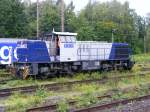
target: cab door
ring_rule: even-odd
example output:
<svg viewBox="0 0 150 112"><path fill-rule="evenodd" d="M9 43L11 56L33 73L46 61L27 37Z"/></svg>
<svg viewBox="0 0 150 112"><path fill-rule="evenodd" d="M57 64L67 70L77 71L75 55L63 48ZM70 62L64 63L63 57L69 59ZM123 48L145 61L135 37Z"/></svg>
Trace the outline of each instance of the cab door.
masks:
<svg viewBox="0 0 150 112"><path fill-rule="evenodd" d="M77 61L77 51L76 38L73 36L60 36L60 61L62 62L66 62Z"/></svg>

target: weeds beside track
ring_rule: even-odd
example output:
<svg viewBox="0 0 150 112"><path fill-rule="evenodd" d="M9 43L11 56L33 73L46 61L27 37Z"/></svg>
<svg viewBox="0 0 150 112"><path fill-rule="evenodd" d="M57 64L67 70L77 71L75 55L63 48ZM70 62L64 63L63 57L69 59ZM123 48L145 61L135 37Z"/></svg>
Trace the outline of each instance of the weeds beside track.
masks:
<svg viewBox="0 0 150 112"><path fill-rule="evenodd" d="M129 99L116 101L109 103L101 105L94 106L86 108L84 108L72 111L70 112L97 112L104 109L108 109L116 106L123 105L133 102L139 101L143 101L149 99L150 99L150 95L147 95L139 97Z"/></svg>
<svg viewBox="0 0 150 112"><path fill-rule="evenodd" d="M59 106L56 104L52 104L54 105L50 105L38 107L31 108L26 110L26 112L35 112L42 111L46 111L49 110L47 111L55 110L57 110L55 109ZM76 100L71 100L73 101L69 101L68 104L72 106L76 104L74 103L78 103L77 102ZM110 97L112 96L109 95L103 95L105 96L100 96L96 98L99 99L99 100L103 98Z"/></svg>
<svg viewBox="0 0 150 112"><path fill-rule="evenodd" d="M112 108L116 106L123 105L124 105L131 102L136 101L138 101L150 99L150 95L145 95L145 96L133 98L131 98L123 100L113 100L112 102L112 99L109 103L101 104L96 104L96 106L93 106L89 107L89 106L84 108L76 109L75 105L78 103L76 100L70 100L66 102L69 106L69 109L68 107L67 112L99 112L100 110ZM55 112L57 110L58 106L58 104L54 104L50 105L47 105L38 107L34 107L26 110L26 112L34 112L45 111L43 112L49 111L53 112L53 111ZM96 97L97 100L100 100L106 98L113 98L113 93L112 95L108 95L98 96L99 97L93 96ZM119 91L122 91L124 93L130 92L130 90L133 90L137 88L129 87L131 88L126 88L122 90ZM106 93L108 93L113 90L110 90Z"/></svg>
<svg viewBox="0 0 150 112"><path fill-rule="evenodd" d="M114 81L119 80L125 78L131 78L137 76L143 76L148 74L150 72L145 72L147 73L141 73L137 75L127 75L115 77L100 79L83 80L79 81L75 81L60 83L47 84L31 86L19 87L14 88L0 89L0 97L7 97L14 93L15 92L27 93L31 92L35 92L39 87L43 87L50 91L56 91L61 90L65 87L69 88L74 85L77 84L82 84L97 83L104 83L111 80Z"/></svg>

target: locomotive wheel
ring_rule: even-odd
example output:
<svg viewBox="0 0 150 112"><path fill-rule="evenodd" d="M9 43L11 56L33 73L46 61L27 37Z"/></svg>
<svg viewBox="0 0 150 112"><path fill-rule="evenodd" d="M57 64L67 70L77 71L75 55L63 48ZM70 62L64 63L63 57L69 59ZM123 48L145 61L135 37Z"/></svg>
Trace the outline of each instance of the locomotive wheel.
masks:
<svg viewBox="0 0 150 112"><path fill-rule="evenodd" d="M50 78L57 77L55 76L59 73L56 71L47 71L49 72L45 72L38 75L41 79L46 79L50 77Z"/></svg>
<svg viewBox="0 0 150 112"><path fill-rule="evenodd" d="M69 70L68 73L68 75L72 77L74 75L73 71Z"/></svg>
<svg viewBox="0 0 150 112"><path fill-rule="evenodd" d="M41 75L40 78L43 80L47 79L49 77L45 75Z"/></svg>
<svg viewBox="0 0 150 112"><path fill-rule="evenodd" d="M109 68L107 64L103 63L101 69L102 71L107 72L109 71Z"/></svg>
<svg viewBox="0 0 150 112"><path fill-rule="evenodd" d="M40 74L40 78L43 79L43 80L48 78L50 76L46 73L42 73L44 74Z"/></svg>
<svg viewBox="0 0 150 112"><path fill-rule="evenodd" d="M74 74L71 66L68 66L68 67L67 71L66 71L68 75L72 77L73 75Z"/></svg>

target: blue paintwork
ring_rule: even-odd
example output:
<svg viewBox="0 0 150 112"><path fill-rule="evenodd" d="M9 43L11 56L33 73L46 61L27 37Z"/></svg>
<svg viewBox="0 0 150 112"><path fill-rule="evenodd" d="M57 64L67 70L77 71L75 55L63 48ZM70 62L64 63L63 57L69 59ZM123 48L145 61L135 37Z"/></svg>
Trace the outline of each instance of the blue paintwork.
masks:
<svg viewBox="0 0 150 112"><path fill-rule="evenodd" d="M24 48L19 47L17 50L17 52L18 62L23 63L50 63L51 61L50 57L51 57L49 53L48 54L48 49L45 42L43 41L38 40L40 41L35 40L37 41L24 41L24 46L26 43L26 46L28 47ZM111 52L109 56L109 59L107 60L128 60L131 53L129 48L127 48L128 52L127 50L127 55L125 56L118 56L117 58L116 51L116 47L120 47L123 46L128 47L128 44L126 43L113 43L112 45ZM64 48L71 48L74 46L71 44L65 44ZM18 42L18 46L20 46L20 44L22 43ZM56 61L56 59L52 60L55 61Z"/></svg>
<svg viewBox="0 0 150 112"><path fill-rule="evenodd" d="M0 42L0 63L6 62L6 63L10 61L11 59L11 63L16 62L17 61L17 57L15 55L15 49L17 45L17 43L15 42L5 42L7 43L3 42Z"/></svg>
<svg viewBox="0 0 150 112"><path fill-rule="evenodd" d="M18 61L23 63L25 62L29 63L27 62L32 63L48 63L50 62L50 58L46 44L44 41L26 41L27 48L18 48L17 51Z"/></svg>
<svg viewBox="0 0 150 112"><path fill-rule="evenodd" d="M116 47L119 47L124 46L128 47L128 45L127 43L113 43L112 46L111 52L109 58L111 60L126 60L130 58L126 56L125 57L121 56L122 57L116 57ZM130 49L128 48L128 54L126 55L130 55L131 53Z"/></svg>

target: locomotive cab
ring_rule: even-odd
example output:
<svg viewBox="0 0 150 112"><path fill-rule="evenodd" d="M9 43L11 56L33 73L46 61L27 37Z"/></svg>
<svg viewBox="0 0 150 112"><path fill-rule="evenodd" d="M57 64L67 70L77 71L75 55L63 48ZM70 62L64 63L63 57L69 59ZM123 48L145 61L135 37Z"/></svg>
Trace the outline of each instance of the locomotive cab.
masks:
<svg viewBox="0 0 150 112"><path fill-rule="evenodd" d="M46 35L46 39L49 43L48 42L49 46L48 44L49 48L49 52L51 56L55 60L64 62L69 61L73 61L77 60L76 53L77 52L76 45L76 39L77 33L61 32L53 32L50 34Z"/></svg>

